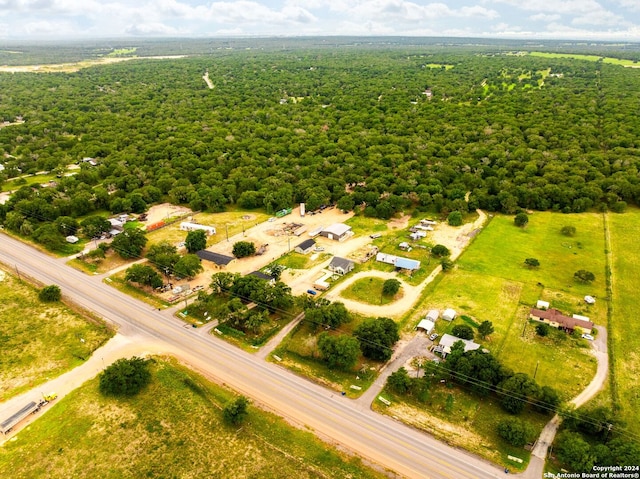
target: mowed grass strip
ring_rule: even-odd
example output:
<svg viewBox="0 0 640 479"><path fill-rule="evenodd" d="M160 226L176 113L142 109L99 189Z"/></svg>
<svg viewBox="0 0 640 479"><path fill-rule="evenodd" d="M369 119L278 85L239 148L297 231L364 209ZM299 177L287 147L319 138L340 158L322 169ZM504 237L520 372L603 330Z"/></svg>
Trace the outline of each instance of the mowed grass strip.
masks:
<svg viewBox="0 0 640 479"><path fill-rule="evenodd" d="M640 305L638 301L638 292L640 288L640 251L637 246L640 235L640 209L631 209L623 214L609 214L608 218L610 230L612 257L613 314L611 319L613 328L609 331L613 345L613 360L611 366L614 370L614 378L617 384L617 390L620 413L629 430L636 434L640 434L640 390L637 385L640 374Z"/></svg>
<svg viewBox="0 0 640 479"><path fill-rule="evenodd" d="M0 333L0 402L21 393L65 372L82 363L91 355L93 351L105 342L113 334L104 326L88 321L62 303L42 303L38 298L36 289L0 269L0 275L3 279L0 283L0 319L2 327Z"/></svg>
<svg viewBox="0 0 640 479"><path fill-rule="evenodd" d="M153 379L149 387L137 396L129 399L104 398L98 391L98 379L90 381L53 406L45 415L0 450L0 477L25 478L129 478L158 477L245 478L383 478L382 474L363 466L360 460L341 453L316 438L311 433L293 428L275 415L250 407L248 417L241 427L230 427L222 421L221 407L234 396L231 392L208 382L191 371L170 361L158 360L152 365Z"/></svg>

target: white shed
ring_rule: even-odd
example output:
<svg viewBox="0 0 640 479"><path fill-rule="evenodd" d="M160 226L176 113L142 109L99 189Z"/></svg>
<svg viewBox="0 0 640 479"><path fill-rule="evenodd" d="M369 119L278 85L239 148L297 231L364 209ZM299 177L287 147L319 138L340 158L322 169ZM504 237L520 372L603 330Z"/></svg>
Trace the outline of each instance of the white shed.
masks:
<svg viewBox="0 0 640 479"><path fill-rule="evenodd" d="M545 310L549 309L550 305L550 303L546 301L540 300L538 300L536 304L536 309Z"/></svg>
<svg viewBox="0 0 640 479"><path fill-rule="evenodd" d="M419 323L416 328L416 329L420 329L424 330L427 334L430 334L433 329L435 325L434 322L431 321L427 319L422 319Z"/></svg>
<svg viewBox="0 0 640 479"><path fill-rule="evenodd" d="M439 310L435 309L433 309L428 312L425 318L426 319L435 322L439 317Z"/></svg>
<svg viewBox="0 0 640 479"><path fill-rule="evenodd" d="M453 321L457 315L456 311L450 308L448 308L443 312L442 317L445 320L449 321Z"/></svg>

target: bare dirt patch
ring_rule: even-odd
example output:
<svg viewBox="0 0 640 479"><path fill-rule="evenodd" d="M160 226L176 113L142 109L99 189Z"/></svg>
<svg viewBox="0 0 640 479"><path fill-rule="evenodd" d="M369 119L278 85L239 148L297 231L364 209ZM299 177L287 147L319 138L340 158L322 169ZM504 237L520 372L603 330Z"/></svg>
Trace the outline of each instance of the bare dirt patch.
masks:
<svg viewBox="0 0 640 479"><path fill-rule="evenodd" d="M482 228L486 220L486 215L482 210L477 210L478 217L474 222L465 224L459 227L452 227L445 223L440 223L431 234L431 238L435 244L441 244L447 247L451 252L451 259L454 260L459 256L471 240Z"/></svg>
<svg viewBox="0 0 640 479"><path fill-rule="evenodd" d="M164 203L159 205L155 205L150 208L147 213L147 218L146 225L151 225L161 221L165 221L171 218L184 216L193 214L192 210L186 207L179 206L168 203Z"/></svg>

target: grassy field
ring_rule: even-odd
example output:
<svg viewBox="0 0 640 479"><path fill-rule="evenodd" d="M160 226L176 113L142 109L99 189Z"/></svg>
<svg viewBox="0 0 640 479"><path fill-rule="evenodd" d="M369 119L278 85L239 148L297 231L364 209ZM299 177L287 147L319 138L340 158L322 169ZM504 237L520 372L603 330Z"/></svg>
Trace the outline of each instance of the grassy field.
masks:
<svg viewBox="0 0 640 479"><path fill-rule="evenodd" d="M563 53L535 52L528 53L533 56L548 58L567 58L590 61L594 62L602 59L603 63L624 66L637 66L638 62L633 60L608 57L603 57L596 55L575 54Z"/></svg>
<svg viewBox="0 0 640 479"><path fill-rule="evenodd" d="M293 428L274 415L250 406L248 418L241 428L227 426L222 420L221 407L234 396L230 391L214 385L192 372L171 362L158 360L152 365L153 380L150 386L138 396L128 399L106 398L99 394L96 379L90 381L53 406L46 414L0 450L0 477L11 477L15 479L42 477L55 478L115 478L168 477L265 478L383 478L382 474L364 467L359 459L350 457L323 443L311 433Z"/></svg>
<svg viewBox="0 0 640 479"><path fill-rule="evenodd" d="M402 286L399 292L393 297L382 294L385 279L374 277L369 277L367 278L362 278L356 281L346 289L340 293L340 296L367 304L384 305L400 300L402 297Z"/></svg>
<svg viewBox="0 0 640 479"><path fill-rule="evenodd" d="M566 399L578 393L594 376L596 365L586 346L586 341L557 333L543 339L535 334L533 325L528 326L528 310L539 299L547 300L555 307L568 314L582 314L588 316L597 324L606 325L606 301L599 301L593 306L586 305L582 299L587 293L600 298L605 298L605 270L603 216L596 214L564 215L555 213L536 213L530 216L529 224L524 230L514 226L512 217L496 215L457 262L457 267L428 286L424 298L405 327L413 327L429 309L453 308L461 315L467 315L477 324L487 319L493 323L495 332L485 340L476 339L513 370L535 375L539 383L557 388ZM596 279L592 285L584 285L573 281L573 273L579 269L587 269L595 273ZM436 323L436 331L442 334L451 331L452 326L464 320L459 318L451 324L441 320ZM530 269L524 266L524 258L536 257L541 263L540 268ZM577 231L574 237L563 236L560 231L564 225L576 226Z"/></svg>
<svg viewBox="0 0 640 479"><path fill-rule="evenodd" d="M613 361L612 366L614 373L616 395L622 418L631 432L640 435L640 390L637 383L640 369L640 306L636 297L640 288L640 252L636 241L640 235L640 210L631 208L626 214L608 214L611 240L612 260L612 287L613 291L610 339L609 344L613 351Z"/></svg>
<svg viewBox="0 0 640 479"><path fill-rule="evenodd" d="M494 217L485 231L477 237L471 248L462 255L458 262L459 268L468 271L490 276L496 276L529 284L540 283L551 290L569 291L578 296L588 295L605 297L605 264L602 214L590 213L566 215L547 212L537 212L530 216L528 226L522 229L514 226L512 217L499 215ZM574 272L583 268L594 273L596 278L593 284L580 284L573 279ZM540 268L530 269L524 266L525 258L537 258L540 262ZM572 237L563 236L560 231L563 226L576 226L576 234Z"/></svg>
<svg viewBox="0 0 640 479"><path fill-rule="evenodd" d="M424 431L449 444L472 452L488 460L509 468L512 472L525 470L531 454L524 449L512 446L503 441L496 433L496 426L501 420L513 416L503 411L494 397L481 398L466 392L461 388L438 384L432 385L425 397L420 400L416 398L397 397L386 389L380 394L391 402L391 406L386 406L378 401L374 402L373 409L384 414L397 418L410 425ZM523 413L520 417L530 423L538 435L550 417L533 412ZM523 464L508 460L508 454L523 459ZM452 417L456 418L455 422L450 421Z"/></svg>
<svg viewBox="0 0 640 479"><path fill-rule="evenodd" d="M4 270L0 270L2 278L0 292L0 316L2 323L0 334L0 402L21 393L65 372L84 362L94 350L104 343L112 334L106 327L88 321L61 303L42 303L37 299L37 290L8 274Z"/></svg>

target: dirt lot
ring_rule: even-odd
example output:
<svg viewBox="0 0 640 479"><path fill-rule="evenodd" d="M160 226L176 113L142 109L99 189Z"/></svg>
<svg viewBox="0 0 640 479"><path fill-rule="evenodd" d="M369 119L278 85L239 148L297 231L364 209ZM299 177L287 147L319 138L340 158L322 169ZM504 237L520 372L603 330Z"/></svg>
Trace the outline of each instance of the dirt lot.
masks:
<svg viewBox="0 0 640 479"><path fill-rule="evenodd" d="M232 256L233 243L240 241L252 241L258 248L263 245L268 245L266 251L263 255L235 260L225 268L225 271L247 274L263 267L290 251L294 250L297 245L309 238L309 232L321 226L328 226L334 223L344 222L351 217L353 213L344 214L339 210L334 208L326 210L322 213L311 216L307 215L301 217L297 208L291 214L273 221L267 221L236 235L209 248L210 251ZM316 237L315 239L318 244L324 247L326 252L345 257L356 245L353 237L341 243L324 238ZM284 234L285 229L293 223L305 226L307 229L299 236Z"/></svg>
<svg viewBox="0 0 640 479"><path fill-rule="evenodd" d="M166 219L172 217L187 215L191 214L193 212L189 208L173 205L169 203L163 203L165 204L155 205L150 208L147 213L147 218L146 225L150 225Z"/></svg>
<svg viewBox="0 0 640 479"><path fill-rule="evenodd" d="M441 244L447 247L451 252L451 259L454 260L459 256L470 241L474 236L483 226L486 220L486 215L482 210L476 210L479 216L473 223L467 223L459 227L453 227L444 222L439 223L433 232L430 233L430 239L436 244Z"/></svg>

